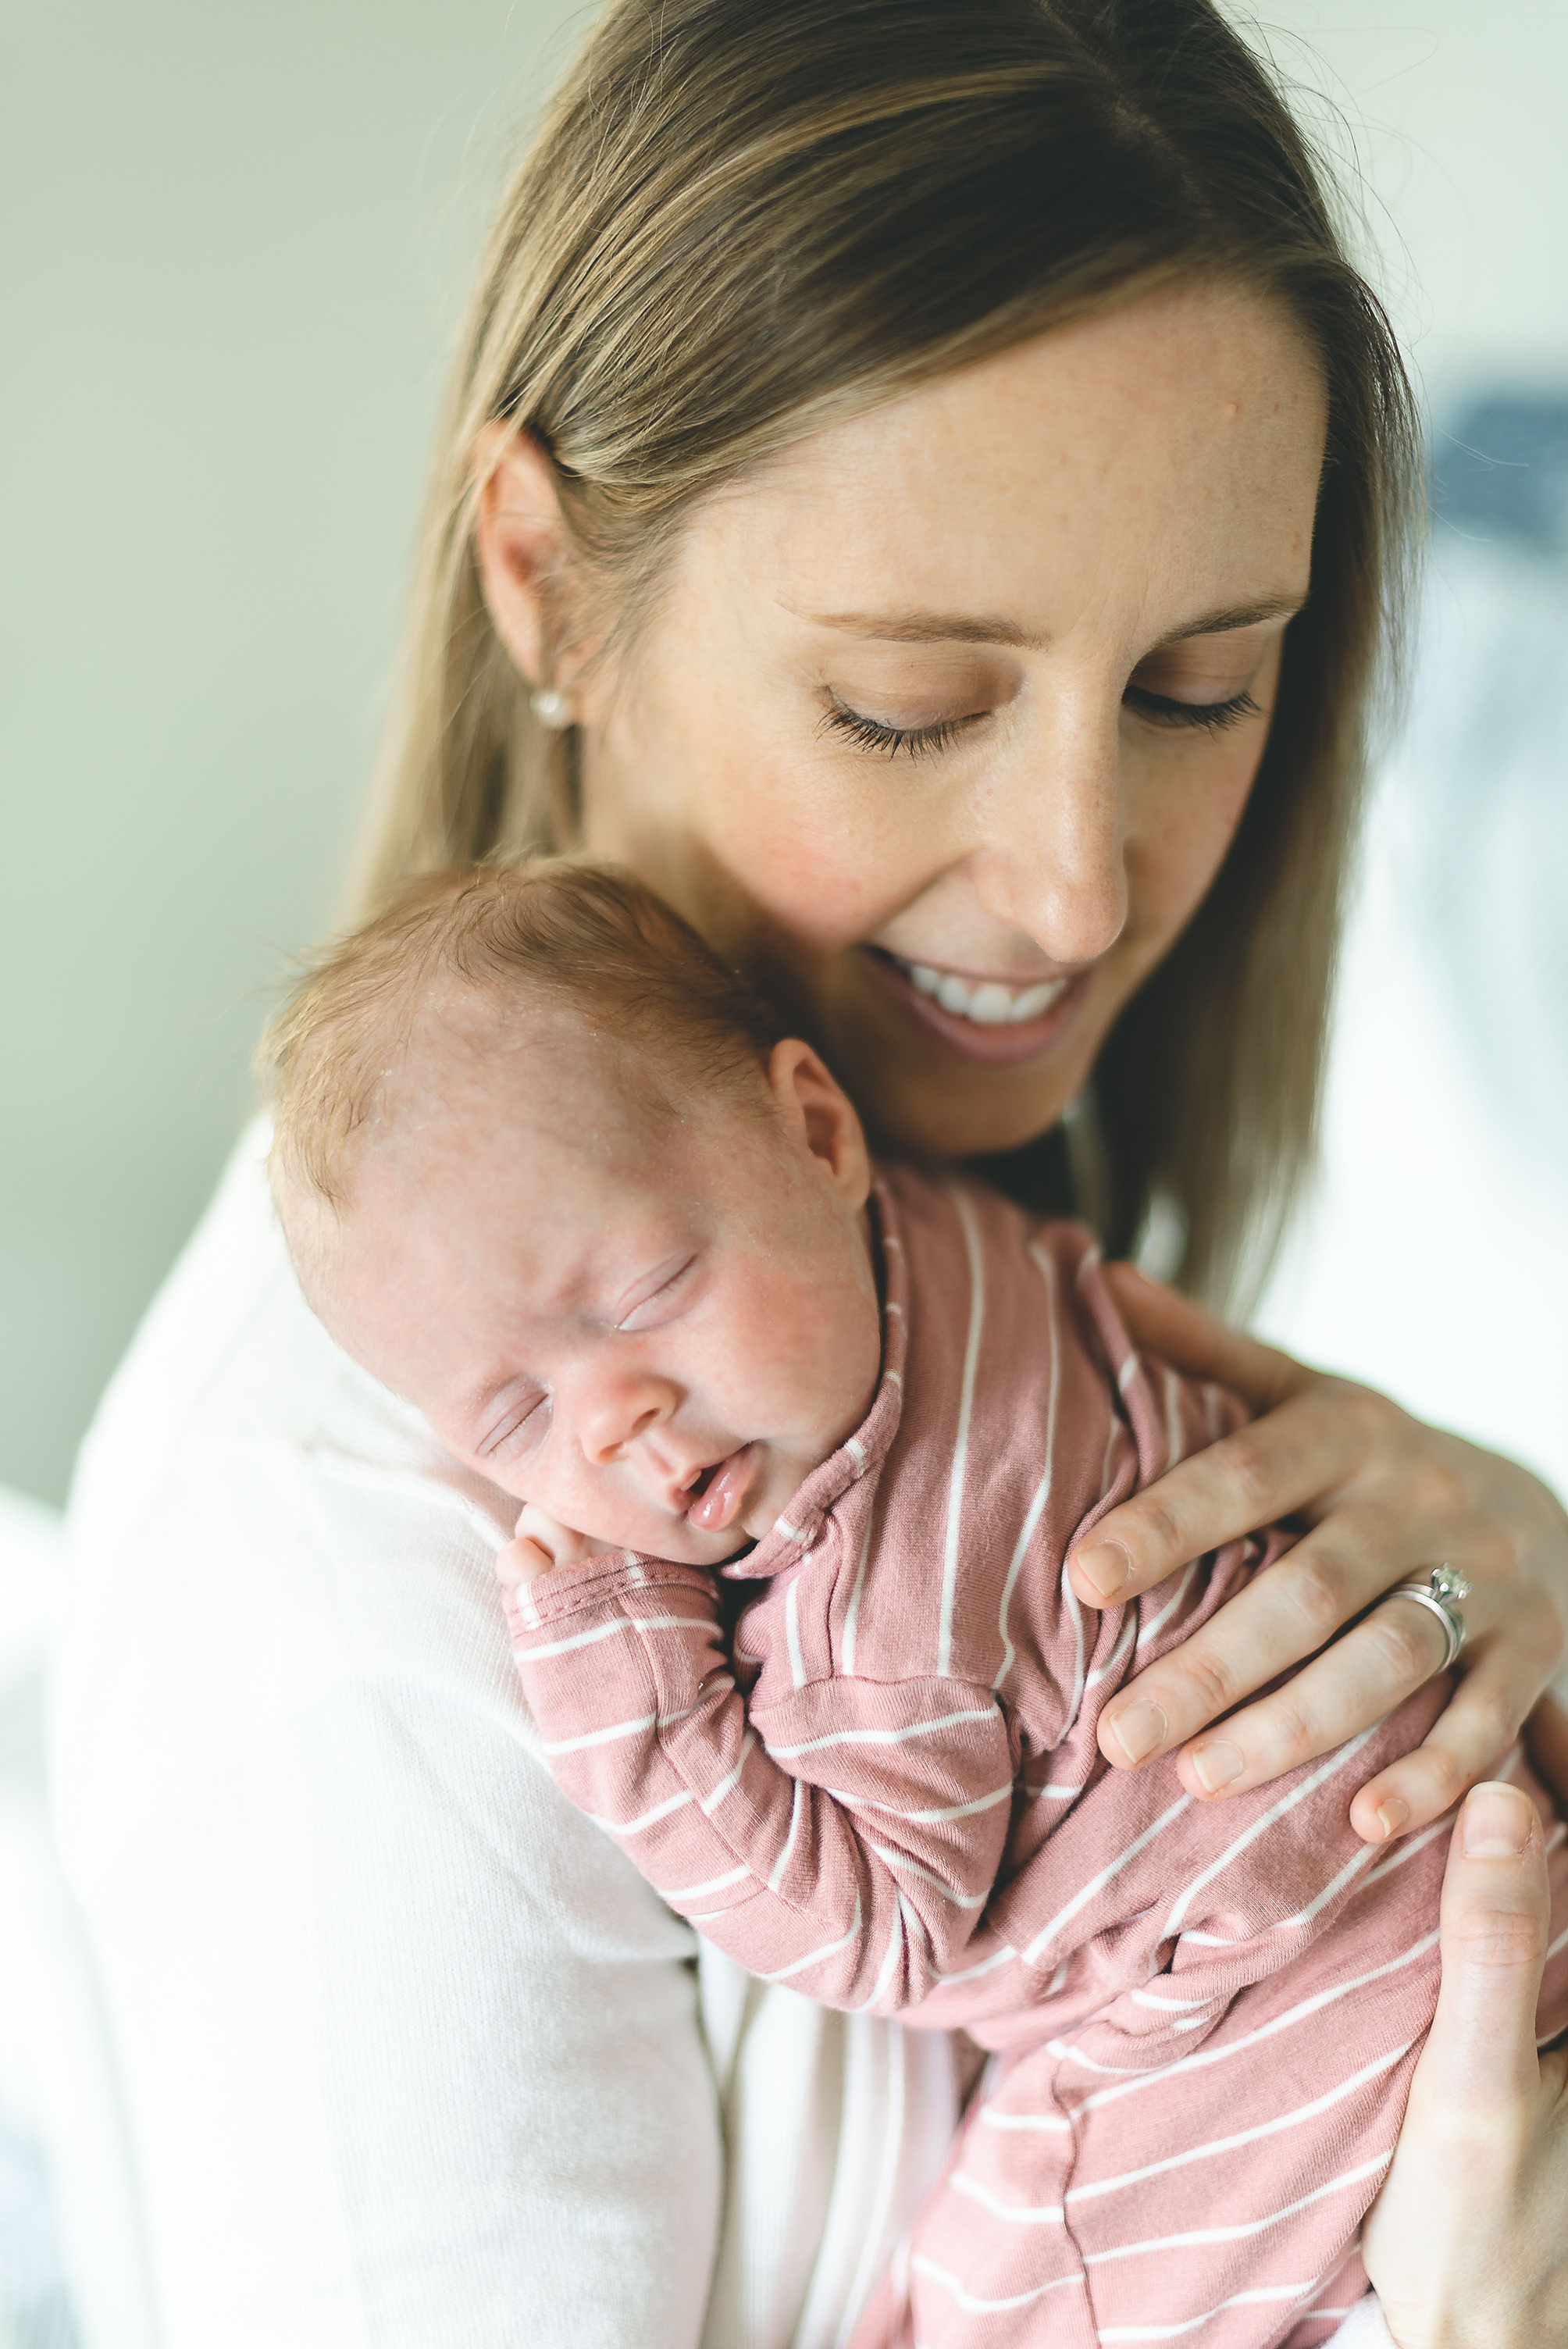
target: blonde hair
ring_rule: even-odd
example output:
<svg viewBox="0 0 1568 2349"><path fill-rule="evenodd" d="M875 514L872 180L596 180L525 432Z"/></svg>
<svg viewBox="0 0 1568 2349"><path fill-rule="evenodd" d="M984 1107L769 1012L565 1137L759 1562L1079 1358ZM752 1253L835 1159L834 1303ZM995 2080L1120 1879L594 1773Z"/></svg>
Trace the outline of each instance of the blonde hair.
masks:
<svg viewBox="0 0 1568 2349"><path fill-rule="evenodd" d="M1307 609L1291 625L1268 747L1224 866L1181 940L1126 1009L1099 1057L1095 1081L1105 1164L1104 1238L1124 1249L1161 1195L1187 1234L1181 1278L1218 1296L1266 1260L1311 1156L1343 886L1358 804L1369 702L1408 565L1418 482L1411 396L1384 313L1346 258L1305 141L1258 63L1207 0L616 0L598 21L506 195L479 276L440 428L392 716L357 875L358 903L374 905L410 873L503 851L570 846L577 830L573 740L543 734L486 608L474 550L475 451L485 425L502 419L529 433L553 463L578 575L635 618L692 504L757 460L818 428L1073 318L1194 274L1239 282L1283 302L1323 358L1330 423Z"/></svg>
<svg viewBox="0 0 1568 2349"><path fill-rule="evenodd" d="M677 1114L692 1099L727 1092L755 1107L771 1101L759 1075L783 1030L769 1008L663 901L628 872L564 857L422 874L404 884L379 913L313 956L257 1047L257 1071L273 1108L273 1172L290 1186L341 1210L348 1199L356 1158L367 1131L387 1121L410 1044L429 1015L451 1019L456 993L470 1030L473 1012L490 1015L481 1036L516 1007L564 1009L583 1019L617 1087L648 1111Z"/></svg>

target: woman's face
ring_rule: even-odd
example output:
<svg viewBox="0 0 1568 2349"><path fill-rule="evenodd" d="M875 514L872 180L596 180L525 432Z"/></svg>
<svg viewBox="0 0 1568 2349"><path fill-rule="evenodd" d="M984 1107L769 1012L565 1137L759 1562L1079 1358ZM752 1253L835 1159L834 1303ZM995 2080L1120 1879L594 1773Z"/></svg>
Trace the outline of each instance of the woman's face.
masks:
<svg viewBox="0 0 1568 2349"><path fill-rule="evenodd" d="M1115 1017L1198 907L1234 833L1264 746L1287 620L1305 600L1326 416L1321 367L1291 321L1261 298L1223 287L1188 287L1037 339L803 441L699 509L683 533L654 612L623 660L560 667L582 723L585 846L636 868L729 957L757 972L830 1061L882 1142L946 1156L1008 1148L1051 1124L1079 1089Z"/></svg>

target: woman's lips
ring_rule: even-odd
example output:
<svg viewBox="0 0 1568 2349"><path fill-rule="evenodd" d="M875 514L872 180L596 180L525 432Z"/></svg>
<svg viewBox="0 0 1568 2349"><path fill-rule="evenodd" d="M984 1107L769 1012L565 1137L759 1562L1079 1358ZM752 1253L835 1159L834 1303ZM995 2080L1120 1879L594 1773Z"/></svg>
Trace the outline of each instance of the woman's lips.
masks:
<svg viewBox="0 0 1568 2349"><path fill-rule="evenodd" d="M725 1532L736 1522L748 1496L756 1466L757 1445L749 1443L701 1473L702 1489L684 1512L689 1524L703 1533Z"/></svg>
<svg viewBox="0 0 1568 2349"><path fill-rule="evenodd" d="M864 947L861 954L883 988L910 1015L963 1057L987 1065L1012 1065L1037 1057L1052 1046L1078 1010L1091 974L1086 971L1055 984L1053 996L1034 1016L997 1018L1004 997L1010 995L1027 1013L1040 988L1005 989L986 982L956 980L972 1005L969 1013L948 1009L929 985L934 973L875 947ZM974 1018L974 1009L992 1010L992 1019Z"/></svg>

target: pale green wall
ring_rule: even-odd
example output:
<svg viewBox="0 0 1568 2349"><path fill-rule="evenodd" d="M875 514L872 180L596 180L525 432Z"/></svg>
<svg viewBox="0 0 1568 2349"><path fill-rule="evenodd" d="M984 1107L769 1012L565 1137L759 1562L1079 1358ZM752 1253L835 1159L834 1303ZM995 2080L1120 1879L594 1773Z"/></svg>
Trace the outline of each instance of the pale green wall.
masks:
<svg viewBox="0 0 1568 2349"><path fill-rule="evenodd" d="M262 9L178 0L15 10L6 38L1 347L5 351L0 533L0 983L5 1081L0 1166L0 1480L57 1497L94 1398L211 1185L248 1100L246 1062L269 977L326 919L382 698L417 489L450 317L506 154L562 52L561 0L291 0Z"/></svg>
<svg viewBox="0 0 1568 2349"><path fill-rule="evenodd" d="M211 1185L247 1101L246 1061L269 976L326 918L383 692L415 492L453 304L505 155L568 44L561 0L285 0L264 10L175 0L84 1L12 12L0 144L5 431L0 437L0 999L5 1008L0 1195L0 1480L57 1497L96 1394ZM1301 33L1315 40L1340 99L1372 125L1366 153L1426 293L1400 282L1399 306L1437 382L1499 362L1549 371L1568 362L1562 237L1568 186L1555 113L1568 63L1568 14L1556 0L1345 0L1337 8L1290 0L1265 12L1295 70Z"/></svg>

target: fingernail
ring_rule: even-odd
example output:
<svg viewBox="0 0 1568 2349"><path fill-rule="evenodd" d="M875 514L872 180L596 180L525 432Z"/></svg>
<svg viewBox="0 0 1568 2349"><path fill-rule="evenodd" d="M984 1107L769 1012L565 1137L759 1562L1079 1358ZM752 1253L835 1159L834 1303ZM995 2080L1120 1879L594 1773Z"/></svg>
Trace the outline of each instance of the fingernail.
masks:
<svg viewBox="0 0 1568 2349"><path fill-rule="evenodd" d="M1518 1857L1528 1848L1535 1815L1532 1805L1522 1792L1502 1783L1491 1783L1472 1788L1463 1808L1463 1847L1466 1857Z"/></svg>
<svg viewBox="0 0 1568 2349"><path fill-rule="evenodd" d="M1244 1769L1244 1756L1237 1747L1228 1742L1219 1742L1196 1748L1192 1755L1193 1769L1206 1793L1213 1793L1232 1783Z"/></svg>
<svg viewBox="0 0 1568 2349"><path fill-rule="evenodd" d="M1401 1798L1388 1796L1377 1806L1376 1815L1380 1824L1384 1839L1391 1839L1402 1830L1410 1815L1408 1804Z"/></svg>
<svg viewBox="0 0 1568 2349"><path fill-rule="evenodd" d="M1162 1745L1168 1734L1168 1719L1160 1708L1147 1702L1139 1702L1118 1714L1109 1725L1130 1763L1140 1764Z"/></svg>
<svg viewBox="0 0 1568 2349"><path fill-rule="evenodd" d="M1103 1601L1112 1599L1131 1578L1132 1567L1130 1554L1118 1544L1102 1542L1075 1552L1073 1562Z"/></svg>

